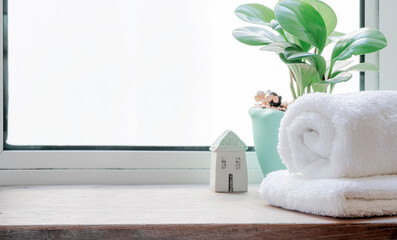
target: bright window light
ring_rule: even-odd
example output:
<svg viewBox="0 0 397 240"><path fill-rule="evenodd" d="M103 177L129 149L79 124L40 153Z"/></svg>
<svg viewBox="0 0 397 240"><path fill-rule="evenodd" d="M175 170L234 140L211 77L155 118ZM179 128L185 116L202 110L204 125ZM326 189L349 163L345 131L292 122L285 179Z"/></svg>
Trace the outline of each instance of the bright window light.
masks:
<svg viewBox="0 0 397 240"><path fill-rule="evenodd" d="M8 5L8 87L9 95L7 143L15 145L117 145L140 146L208 146L226 129L234 130L248 145L253 145L251 121L247 111L254 103L255 91L272 89L288 100L292 99L289 89L289 77L287 68L274 53L259 51L258 47L247 46L234 39L231 33L236 28L249 25L236 17L234 11L236 7L247 2L247 0L178 0L158 1L136 0L71 0L67 1L53 0L9 0ZM336 30L347 33L359 28L359 1L330 0L325 2L334 8L339 20ZM333 92L346 92L359 91L359 79L357 74L347 83L338 84ZM279 0L266 0L262 3L272 8Z"/></svg>

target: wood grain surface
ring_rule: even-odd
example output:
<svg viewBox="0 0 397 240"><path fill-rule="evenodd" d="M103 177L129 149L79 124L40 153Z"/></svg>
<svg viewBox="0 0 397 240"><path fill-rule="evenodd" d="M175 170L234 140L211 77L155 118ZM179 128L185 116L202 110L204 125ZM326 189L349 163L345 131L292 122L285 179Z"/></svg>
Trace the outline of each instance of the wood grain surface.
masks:
<svg viewBox="0 0 397 240"><path fill-rule="evenodd" d="M47 186L25 187L0 187L0 239L131 239L397 239L397 217L386 217L351 219L342 219L316 216L272 207L258 197L258 185L251 185L247 193L214 193L204 185L171 185L167 186Z"/></svg>
<svg viewBox="0 0 397 240"><path fill-rule="evenodd" d="M97 226L14 226L0 227L0 239L5 240L35 239L36 240L67 240L82 239L86 240L109 239L121 240L138 239L198 239L202 240L213 239L288 239L393 239L397 239L397 226L393 224L384 225L380 224L325 224L316 226L311 224L297 225L286 225L246 224L242 225L234 224L229 224L225 225L215 224L212 225L204 224L202 225L119 225Z"/></svg>

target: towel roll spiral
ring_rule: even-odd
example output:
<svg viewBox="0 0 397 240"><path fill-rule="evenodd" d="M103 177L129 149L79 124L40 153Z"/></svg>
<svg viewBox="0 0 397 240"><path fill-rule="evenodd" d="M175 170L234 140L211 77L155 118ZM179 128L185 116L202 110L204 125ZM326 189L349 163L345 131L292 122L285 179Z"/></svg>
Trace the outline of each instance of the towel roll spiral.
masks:
<svg viewBox="0 0 397 240"><path fill-rule="evenodd" d="M311 178L332 178L372 176L397 173L397 91L368 91L359 93L339 94L311 93L299 98L290 106L280 124L278 149L280 156L290 173L300 172Z"/></svg>

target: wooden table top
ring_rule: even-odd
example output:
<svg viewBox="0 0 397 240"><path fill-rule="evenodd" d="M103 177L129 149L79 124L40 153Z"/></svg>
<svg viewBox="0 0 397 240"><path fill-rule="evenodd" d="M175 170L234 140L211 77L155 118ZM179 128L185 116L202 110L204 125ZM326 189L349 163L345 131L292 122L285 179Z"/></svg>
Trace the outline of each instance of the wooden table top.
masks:
<svg viewBox="0 0 397 240"><path fill-rule="evenodd" d="M139 232L138 238L157 239L161 236L172 239L185 239L187 233L191 233L189 239L208 239L208 236L226 236L230 239L249 236L253 239L274 236L279 240L292 235L297 236L311 236L315 233L325 236L340 236L335 234L349 234L356 232L362 237L374 236L379 237L397 237L397 217L384 217L353 219L342 219L316 216L282 209L268 205L265 201L259 198L258 185L250 185L248 193L213 193L207 185L175 185L146 186L44 186L22 187L0 187L0 239L14 239L20 238L26 234L30 236L49 231L61 233L65 236L73 232L77 235L103 231L104 236L111 230L115 235L127 231L130 235ZM61 239L78 239L76 238L64 238L57 236ZM169 235L171 228L174 235ZM84 235L84 239L92 239Z"/></svg>

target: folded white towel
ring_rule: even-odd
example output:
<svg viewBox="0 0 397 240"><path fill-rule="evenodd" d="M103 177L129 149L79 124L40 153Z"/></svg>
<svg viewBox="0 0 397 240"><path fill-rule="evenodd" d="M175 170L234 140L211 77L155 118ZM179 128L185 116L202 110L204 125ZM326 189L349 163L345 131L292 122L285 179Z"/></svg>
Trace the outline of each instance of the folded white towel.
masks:
<svg viewBox="0 0 397 240"><path fill-rule="evenodd" d="M301 172L306 176L314 178L327 178L358 177L397 173L397 91L370 91L365 92L346 94L332 94L318 93L308 94L298 99L290 106L280 124L278 151L284 163L291 173Z"/></svg>
<svg viewBox="0 0 397 240"><path fill-rule="evenodd" d="M260 187L260 196L272 205L288 209L319 215L350 218L355 217L364 217L390 215L397 215L397 176L393 175L388 175L372 177L350 179L346 178L338 179L310 179L306 178L301 174L289 174L287 170L283 170L269 173L263 181Z"/></svg>

